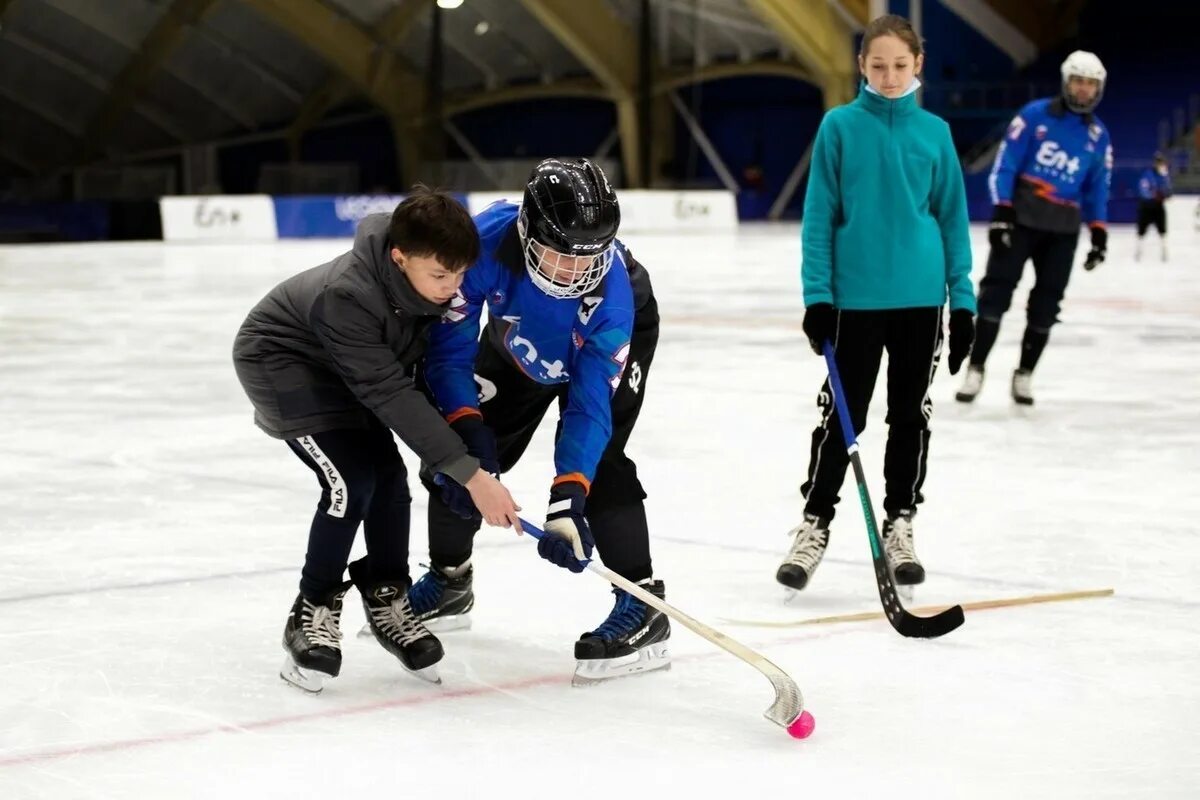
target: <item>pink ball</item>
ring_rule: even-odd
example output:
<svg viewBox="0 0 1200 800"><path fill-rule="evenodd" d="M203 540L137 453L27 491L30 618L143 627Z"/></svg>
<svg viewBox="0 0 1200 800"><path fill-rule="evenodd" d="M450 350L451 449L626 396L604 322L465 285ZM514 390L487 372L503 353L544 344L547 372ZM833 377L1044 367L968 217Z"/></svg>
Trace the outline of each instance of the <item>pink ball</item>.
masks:
<svg viewBox="0 0 1200 800"><path fill-rule="evenodd" d="M805 709L786 729L790 736L796 739L804 739L811 735L815 727L815 718Z"/></svg>

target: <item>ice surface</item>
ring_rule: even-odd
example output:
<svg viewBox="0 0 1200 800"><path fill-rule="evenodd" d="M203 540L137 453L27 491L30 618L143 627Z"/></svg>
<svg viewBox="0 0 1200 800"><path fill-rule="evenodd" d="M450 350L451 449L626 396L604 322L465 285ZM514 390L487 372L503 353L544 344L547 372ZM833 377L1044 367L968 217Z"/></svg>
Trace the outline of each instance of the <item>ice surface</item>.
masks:
<svg viewBox="0 0 1200 800"><path fill-rule="evenodd" d="M969 408L952 401L961 376L937 375L930 472L915 539L930 576L915 602L933 604L1111 587L1113 598L969 613L964 627L940 641L903 640L883 621L788 628L744 628L726 619L780 621L879 609L860 510L843 501L825 562L810 588L788 606L772 576L801 510L801 483L824 365L803 344L796 226L747 226L735 236L631 236L628 243L651 271L663 315L662 338L632 450L648 493L656 567L673 604L758 649L795 677L818 724L812 738L798 743L760 716L773 697L769 684L750 668L676 626L673 670L583 690L570 687L573 639L607 615L611 599L601 579L554 569L510 533L486 528L477 538L474 630L446 635L441 688L408 677L375 643L352 636L362 622L356 594L349 595L343 675L313 698L279 680L280 634L293 597L317 484L286 447L258 432L231 368L230 343L246 311L278 280L343 251L344 240L246 245L110 244L0 247L0 798L406 797L425 790L455 797L895 797L1200 797L1200 583L1196 579L1200 544L1200 234L1173 232L1171 263L1132 262L1133 232L1114 228L1108 263L1073 275L1062 319L1035 377L1036 407L1016 409L1006 393L1021 334L1028 274L1001 331L982 396ZM507 481L532 517L540 520L551 469L549 423ZM860 440L876 503L882 500L883 388ZM424 500L415 480L414 576L424 555ZM979 278L987 234L973 231Z"/></svg>

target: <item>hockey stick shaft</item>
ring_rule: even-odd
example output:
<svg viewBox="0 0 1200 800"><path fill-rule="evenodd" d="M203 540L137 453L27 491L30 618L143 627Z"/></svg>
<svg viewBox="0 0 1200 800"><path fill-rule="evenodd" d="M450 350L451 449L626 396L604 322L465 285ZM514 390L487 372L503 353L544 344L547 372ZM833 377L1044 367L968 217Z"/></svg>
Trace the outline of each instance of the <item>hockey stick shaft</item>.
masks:
<svg viewBox="0 0 1200 800"><path fill-rule="evenodd" d="M803 697L795 682L779 667L756 651L672 606L640 586L607 568L593 559L584 562L587 569L692 631L699 636L753 667L769 680L776 691L776 700L764 714L766 718L785 728L798 718L803 710ZM538 540L547 535L541 528L521 518L523 531Z"/></svg>
<svg viewBox="0 0 1200 800"><path fill-rule="evenodd" d="M869 494L865 473L862 465L854 427L836 363L833 345L827 340L821 345L829 373L829 384L853 471L868 533L877 585L886 616L891 624L901 635L922 638L934 638L948 633L961 625L964 620L962 606L955 606L931 617L917 616L905 610L898 597L890 566L883 552L882 542Z"/></svg>
<svg viewBox="0 0 1200 800"><path fill-rule="evenodd" d="M1108 597L1114 594L1113 588L1087 590L976 601L960 604L964 611L976 611L989 610ZM728 624L743 627L778 629L819 625L839 624L878 620L886 617L883 612L860 612L787 621L748 620L740 619L723 619ZM935 613L946 609L945 604L917 607L911 611L925 613Z"/></svg>

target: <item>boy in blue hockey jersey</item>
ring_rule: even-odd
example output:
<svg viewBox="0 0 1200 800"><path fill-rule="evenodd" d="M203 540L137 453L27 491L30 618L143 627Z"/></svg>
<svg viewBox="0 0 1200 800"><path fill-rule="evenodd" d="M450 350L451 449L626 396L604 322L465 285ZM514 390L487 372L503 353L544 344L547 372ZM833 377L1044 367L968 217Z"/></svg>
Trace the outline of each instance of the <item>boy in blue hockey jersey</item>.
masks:
<svg viewBox="0 0 1200 800"><path fill-rule="evenodd" d="M1029 296L1019 367L1012 376L1011 393L1016 403L1032 405L1031 375L1048 341L1050 328L1058 321L1060 306L1072 269L1081 219L1091 231L1091 247L1083 266L1090 271L1104 261L1107 244L1106 218L1113 156L1107 129L1093 113L1102 96L1107 73L1098 57L1089 52L1075 51L1061 64L1062 90L1060 97L1039 99L1025 106L1012 121L997 154L989 182L994 208L989 234L991 250L986 271L979 287L977 333L964 385L955 397L961 402L972 402L982 387L985 363L997 337L1001 318L1008 308L1027 259L1032 259L1037 280Z"/></svg>
<svg viewBox="0 0 1200 800"><path fill-rule="evenodd" d="M1167 159L1162 153L1155 153L1153 166L1142 175L1138 185L1139 203L1137 217L1137 240L1135 252L1135 260L1140 260L1143 239L1150 226L1154 226L1159 235L1161 246L1161 257L1164 263L1167 259L1166 234L1167 224L1165 206L1165 200L1172 195L1172 190Z"/></svg>
<svg viewBox="0 0 1200 800"><path fill-rule="evenodd" d="M476 216L483 254L469 272L442 323L433 329L423 375L437 406L482 464L493 473L506 472L518 461L552 402L560 411L554 454L555 468L540 555L560 566L579 572L595 545L609 568L663 598L663 582L653 580L643 490L625 447L640 411L658 336L658 308L645 270L616 238L620 217L616 195L599 167L587 160L546 159L532 171L520 206L498 202ZM473 605L471 554L473 537L481 523L469 496L454 481L435 476L426 484L431 490L429 518L431 570L409 590L413 609L437 631L469 626L465 616ZM623 591L615 588L616 604L608 619L576 642L577 683L667 666L668 619ZM480 337L480 314L486 305L489 320Z"/></svg>

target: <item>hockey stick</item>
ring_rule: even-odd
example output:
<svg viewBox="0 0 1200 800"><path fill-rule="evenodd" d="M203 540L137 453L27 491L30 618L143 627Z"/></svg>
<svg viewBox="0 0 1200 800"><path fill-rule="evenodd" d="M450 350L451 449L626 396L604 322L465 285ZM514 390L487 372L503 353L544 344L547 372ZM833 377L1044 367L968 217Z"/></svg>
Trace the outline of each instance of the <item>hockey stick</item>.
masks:
<svg viewBox="0 0 1200 800"><path fill-rule="evenodd" d="M917 616L907 611L900 602L890 568L886 559L868 491L854 430L836 364L832 345L827 339L822 347L829 373L829 382L855 476L861 504L866 522L879 594L888 620L900 635L915 638L936 638L944 635L964 624L963 607L956 605L930 617Z"/></svg>
<svg viewBox="0 0 1200 800"><path fill-rule="evenodd" d="M702 638L718 646L756 669L770 681L775 692L775 700L764 713L765 718L783 728L798 739L808 734L798 735L793 728L801 721L802 715L811 722L811 715L804 711L803 698L797 684L779 667L755 651L705 624L698 621L660 599L643 588L607 568L593 559L582 562L591 571L687 628ZM538 540L546 535L543 530L522 518L521 523L524 531Z"/></svg>

